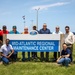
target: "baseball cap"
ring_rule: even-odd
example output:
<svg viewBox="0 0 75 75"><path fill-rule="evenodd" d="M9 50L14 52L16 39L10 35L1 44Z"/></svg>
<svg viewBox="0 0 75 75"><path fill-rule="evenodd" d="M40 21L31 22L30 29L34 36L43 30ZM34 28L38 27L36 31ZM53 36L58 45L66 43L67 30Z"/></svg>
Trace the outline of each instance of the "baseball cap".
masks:
<svg viewBox="0 0 75 75"><path fill-rule="evenodd" d="M13 26L13 28L18 28L15 26Z"/></svg>

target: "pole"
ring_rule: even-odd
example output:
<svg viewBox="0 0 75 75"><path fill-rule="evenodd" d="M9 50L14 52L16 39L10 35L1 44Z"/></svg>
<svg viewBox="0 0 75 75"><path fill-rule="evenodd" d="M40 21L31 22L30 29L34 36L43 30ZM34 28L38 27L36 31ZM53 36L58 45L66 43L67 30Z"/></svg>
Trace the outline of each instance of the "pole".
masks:
<svg viewBox="0 0 75 75"><path fill-rule="evenodd" d="M24 21L24 28L25 26L25 19Z"/></svg>
<svg viewBox="0 0 75 75"><path fill-rule="evenodd" d="M41 9L39 8L37 9L35 9L37 13L36 17L36 21L37 29L38 31L38 11Z"/></svg>
<svg viewBox="0 0 75 75"><path fill-rule="evenodd" d="M33 20L31 20L31 23L33 29Z"/></svg>
<svg viewBox="0 0 75 75"><path fill-rule="evenodd" d="M25 19L25 15L22 17L24 21L24 28L25 26L25 22L26 24Z"/></svg>

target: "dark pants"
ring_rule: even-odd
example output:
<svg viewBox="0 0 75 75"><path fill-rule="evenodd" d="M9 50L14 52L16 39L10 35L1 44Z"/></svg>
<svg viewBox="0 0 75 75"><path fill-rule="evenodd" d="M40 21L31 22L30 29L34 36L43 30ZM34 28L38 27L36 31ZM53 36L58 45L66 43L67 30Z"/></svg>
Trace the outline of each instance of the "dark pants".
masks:
<svg viewBox="0 0 75 75"><path fill-rule="evenodd" d="M54 53L54 59L57 60L57 53L58 53L58 57L60 57L60 52L55 52Z"/></svg>
<svg viewBox="0 0 75 75"><path fill-rule="evenodd" d="M40 53L41 61L45 60L44 59L44 52L42 52Z"/></svg>
<svg viewBox="0 0 75 75"><path fill-rule="evenodd" d="M3 43L3 38L4 37L0 36L0 49Z"/></svg>
<svg viewBox="0 0 75 75"><path fill-rule="evenodd" d="M37 52L32 52L32 58L36 58L37 56Z"/></svg>
<svg viewBox="0 0 75 75"><path fill-rule="evenodd" d="M17 60L18 56L18 52L17 51L13 51L15 52L13 53L15 61Z"/></svg>
<svg viewBox="0 0 75 75"><path fill-rule="evenodd" d="M73 59L73 45L71 44L67 44L68 49L70 49L72 57L71 60L72 63Z"/></svg>
<svg viewBox="0 0 75 75"><path fill-rule="evenodd" d="M22 52L22 61L25 61L25 52ZM28 52L28 60L30 60L30 52Z"/></svg>
<svg viewBox="0 0 75 75"><path fill-rule="evenodd" d="M30 52L28 52L28 60L30 60Z"/></svg>
<svg viewBox="0 0 75 75"><path fill-rule="evenodd" d="M25 52L22 52L22 61L25 61Z"/></svg>
<svg viewBox="0 0 75 75"><path fill-rule="evenodd" d="M46 61L49 61L49 52L46 52Z"/></svg>
<svg viewBox="0 0 75 75"><path fill-rule="evenodd" d="M44 60L44 52L41 52L40 54L41 60Z"/></svg>
<svg viewBox="0 0 75 75"><path fill-rule="evenodd" d="M44 52L42 52L40 53L41 59L42 62L44 59ZM46 52L46 61L49 61L49 52Z"/></svg>
<svg viewBox="0 0 75 75"><path fill-rule="evenodd" d="M3 41L3 36L0 36L0 40Z"/></svg>

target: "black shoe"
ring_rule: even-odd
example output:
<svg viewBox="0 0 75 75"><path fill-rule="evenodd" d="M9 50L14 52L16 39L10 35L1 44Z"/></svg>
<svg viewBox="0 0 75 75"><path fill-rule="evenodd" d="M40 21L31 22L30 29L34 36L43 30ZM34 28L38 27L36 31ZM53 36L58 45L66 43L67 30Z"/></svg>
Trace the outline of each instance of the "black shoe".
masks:
<svg viewBox="0 0 75 75"><path fill-rule="evenodd" d="M22 60L24 63L25 59L25 58L23 58Z"/></svg>

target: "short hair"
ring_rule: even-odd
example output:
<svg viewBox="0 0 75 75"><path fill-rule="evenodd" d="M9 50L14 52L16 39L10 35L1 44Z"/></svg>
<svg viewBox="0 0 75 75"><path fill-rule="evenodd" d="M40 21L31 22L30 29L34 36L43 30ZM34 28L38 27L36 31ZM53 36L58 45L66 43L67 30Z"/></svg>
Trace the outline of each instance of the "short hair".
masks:
<svg viewBox="0 0 75 75"><path fill-rule="evenodd" d="M3 28L7 28L6 25L3 25L2 29Z"/></svg>
<svg viewBox="0 0 75 75"><path fill-rule="evenodd" d="M61 29L59 28L61 27L57 26L54 28L58 28Z"/></svg>
<svg viewBox="0 0 75 75"><path fill-rule="evenodd" d="M45 24L44 22L43 26L47 26L46 22Z"/></svg>
<svg viewBox="0 0 75 75"><path fill-rule="evenodd" d="M7 37L6 41L9 40Z"/></svg>
<svg viewBox="0 0 75 75"><path fill-rule="evenodd" d="M27 25L26 27L25 25L24 29L28 29Z"/></svg>
<svg viewBox="0 0 75 75"><path fill-rule="evenodd" d="M36 26L33 26L33 28L36 28Z"/></svg>
<svg viewBox="0 0 75 75"><path fill-rule="evenodd" d="M65 30L66 28L70 29L70 27L69 26L65 26Z"/></svg>
<svg viewBox="0 0 75 75"><path fill-rule="evenodd" d="M65 44L67 47L67 44L66 43L63 43L63 46Z"/></svg>

